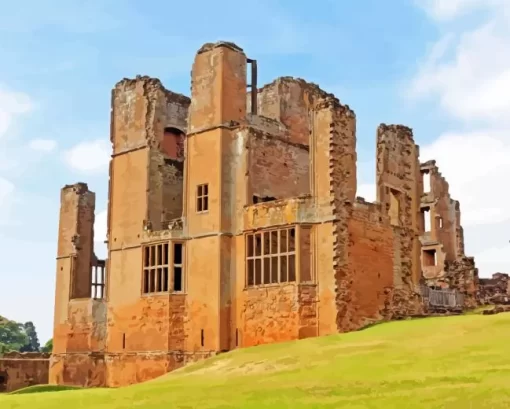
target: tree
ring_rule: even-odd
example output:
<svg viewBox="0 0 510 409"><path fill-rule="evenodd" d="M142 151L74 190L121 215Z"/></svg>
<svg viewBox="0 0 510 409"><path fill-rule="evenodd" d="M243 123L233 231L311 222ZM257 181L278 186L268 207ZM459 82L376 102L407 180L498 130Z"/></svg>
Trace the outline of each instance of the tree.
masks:
<svg viewBox="0 0 510 409"><path fill-rule="evenodd" d="M46 344L42 347L41 351L47 353L52 353L53 347L53 339L51 339L46 342Z"/></svg>
<svg viewBox="0 0 510 409"><path fill-rule="evenodd" d="M25 333L27 337L27 343L20 348L20 352L40 352L40 345L34 323L29 321L24 324L23 327Z"/></svg>
<svg viewBox="0 0 510 409"><path fill-rule="evenodd" d="M28 337L22 325L13 321L0 317L0 353L3 353L11 351L18 351L25 345L29 342Z"/></svg>

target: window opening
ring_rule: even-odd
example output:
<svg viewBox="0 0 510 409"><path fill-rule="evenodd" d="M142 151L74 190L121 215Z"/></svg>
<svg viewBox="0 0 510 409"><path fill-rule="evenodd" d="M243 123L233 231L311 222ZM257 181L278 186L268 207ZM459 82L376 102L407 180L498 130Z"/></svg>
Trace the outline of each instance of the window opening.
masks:
<svg viewBox="0 0 510 409"><path fill-rule="evenodd" d="M390 219L391 225L400 226L400 202L399 198L400 194L397 190L389 189L389 207L388 212Z"/></svg>
<svg viewBox="0 0 510 409"><path fill-rule="evenodd" d="M425 267L436 266L437 264L437 254L435 249L430 249L426 250L423 250L422 254L423 256L423 264Z"/></svg>
<svg viewBox="0 0 510 409"><path fill-rule="evenodd" d="M254 115L258 114L257 113L257 95L258 91L257 86L257 61L252 59L247 58L247 63L251 65L251 81L249 81L248 88L250 89L251 101L251 113Z"/></svg>
<svg viewBox="0 0 510 409"><path fill-rule="evenodd" d="M300 278L301 282L312 282L312 264L311 241L311 227L307 226L308 227L301 227L300 234L301 237L300 242Z"/></svg>
<svg viewBox="0 0 510 409"><path fill-rule="evenodd" d="M183 247L182 243L174 243L173 246L173 292L179 292L183 291Z"/></svg>
<svg viewBox="0 0 510 409"><path fill-rule="evenodd" d="M431 231L431 223L430 208L423 208L422 210L423 216L424 228L424 232L427 233Z"/></svg>
<svg viewBox="0 0 510 409"><path fill-rule="evenodd" d="M143 282L142 289L144 294L167 292L169 291L168 278L168 253L169 247L168 243L161 243L157 244L146 246L143 251L144 258L143 263Z"/></svg>
<svg viewBox="0 0 510 409"><path fill-rule="evenodd" d="M197 212L204 212L208 210L208 184L202 184L197 186L197 197L196 206Z"/></svg>
<svg viewBox="0 0 510 409"><path fill-rule="evenodd" d="M431 181L430 174L428 171L422 173L423 177L423 188L424 193L427 193L431 191Z"/></svg>
<svg viewBox="0 0 510 409"><path fill-rule="evenodd" d="M270 197L270 196L263 197L255 195L254 194L252 198L253 204L268 202L278 200L274 197Z"/></svg>
<svg viewBox="0 0 510 409"><path fill-rule="evenodd" d="M295 227L283 229L246 234L246 273L247 271L246 284L248 287L266 284L283 283L296 281L296 260Z"/></svg>
<svg viewBox="0 0 510 409"><path fill-rule="evenodd" d="M101 299L105 298L105 278L106 274L105 261L100 259L95 266L92 266L91 273L92 277L91 278L91 295L93 299Z"/></svg>

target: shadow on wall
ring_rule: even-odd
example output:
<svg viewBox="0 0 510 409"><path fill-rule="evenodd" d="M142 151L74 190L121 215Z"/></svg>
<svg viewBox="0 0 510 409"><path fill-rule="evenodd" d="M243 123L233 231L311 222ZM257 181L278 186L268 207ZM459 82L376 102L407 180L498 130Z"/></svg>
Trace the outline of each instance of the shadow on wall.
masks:
<svg viewBox="0 0 510 409"><path fill-rule="evenodd" d="M7 383L8 379L8 375L6 371L0 371L0 393L6 391Z"/></svg>

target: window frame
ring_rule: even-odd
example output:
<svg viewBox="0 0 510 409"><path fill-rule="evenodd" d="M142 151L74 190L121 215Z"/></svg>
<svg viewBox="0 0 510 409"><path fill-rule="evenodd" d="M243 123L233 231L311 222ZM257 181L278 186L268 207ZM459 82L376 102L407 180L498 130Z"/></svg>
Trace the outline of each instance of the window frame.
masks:
<svg viewBox="0 0 510 409"><path fill-rule="evenodd" d="M181 294L185 293L186 284L185 273L185 242L180 240L170 240L168 241L161 241L142 244L141 249L141 280L140 291L142 296L157 296L175 294ZM176 243L181 245L181 262L179 265L181 269L181 291L174 291L174 272L175 268L174 261L174 251ZM168 287L162 286L160 291L157 291L158 287L158 270L167 268L168 276L166 279ZM159 245L164 250L167 245L166 263L158 264L158 253L157 249ZM154 287L155 291L151 291L151 279L150 272L155 270L154 277ZM155 262L153 266L151 263L151 256L152 258L151 248L155 248ZM146 271L149 272L148 279L148 292L145 291L146 285ZM149 261L146 266L146 249L149 249ZM165 281L164 271L163 269L161 277ZM165 259L162 252L161 258L164 262Z"/></svg>
<svg viewBox="0 0 510 409"><path fill-rule="evenodd" d="M202 184L197 184L195 194L195 207L196 213L202 214L203 213L207 213L209 210L209 183L200 183Z"/></svg>
<svg viewBox="0 0 510 409"><path fill-rule="evenodd" d="M276 286L292 284L299 284L299 225L294 224L290 225L246 232L244 233L245 245L245 253L244 258L245 272L244 289L250 289L271 286ZM286 279L282 281L282 259L286 259ZM273 261L276 257L277 280L274 282ZM285 251L282 251L282 244L281 239L283 230L286 232L285 239ZM294 247L290 251L290 243L291 231L294 231ZM273 252L273 243L274 233L276 233L276 252ZM293 280L289 277L292 270L291 258L293 259L294 271ZM260 254L258 254L256 240L260 236ZM269 274L267 283L265 269L269 265ZM269 244L263 239L266 234L269 236ZM253 270L252 282L250 284L250 270ZM259 259L260 273L257 272L257 261ZM250 254L249 248L251 243L253 247ZM257 283L258 276L260 276L260 282Z"/></svg>
<svg viewBox="0 0 510 409"><path fill-rule="evenodd" d="M106 300L106 264L104 260L98 260L97 263L91 266L91 298L95 300ZM100 296L96 296L99 294L100 292ZM100 276L101 280L98 279Z"/></svg>

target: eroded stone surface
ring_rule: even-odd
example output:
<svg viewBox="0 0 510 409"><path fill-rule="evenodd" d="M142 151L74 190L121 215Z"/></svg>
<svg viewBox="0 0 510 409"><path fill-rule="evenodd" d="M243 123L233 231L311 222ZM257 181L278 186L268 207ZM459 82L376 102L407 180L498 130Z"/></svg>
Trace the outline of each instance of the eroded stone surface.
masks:
<svg viewBox="0 0 510 409"><path fill-rule="evenodd" d="M50 354L42 353L27 353L9 352L0 357L0 392L11 392L26 387L35 385L48 383L49 365Z"/></svg>

